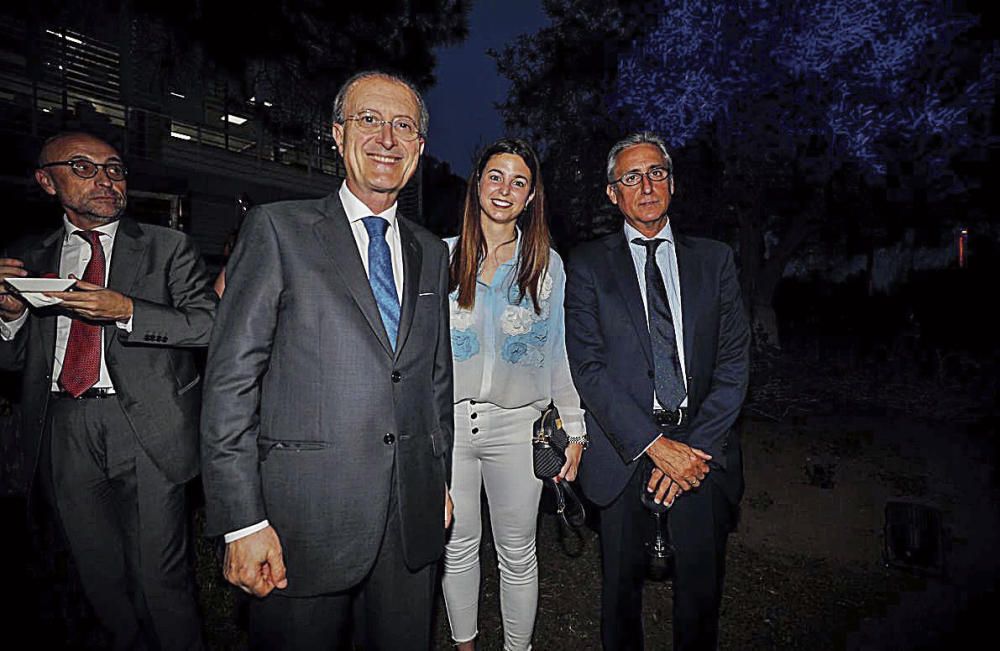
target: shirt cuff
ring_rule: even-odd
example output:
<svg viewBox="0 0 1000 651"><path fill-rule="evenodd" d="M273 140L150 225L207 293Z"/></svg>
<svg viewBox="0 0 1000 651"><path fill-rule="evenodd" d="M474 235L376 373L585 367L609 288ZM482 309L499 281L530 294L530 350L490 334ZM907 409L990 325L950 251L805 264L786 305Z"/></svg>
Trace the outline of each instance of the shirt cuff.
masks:
<svg viewBox="0 0 1000 651"><path fill-rule="evenodd" d="M269 522L265 519L263 521L236 531L228 533L224 535L224 542L228 544L262 530L269 526Z"/></svg>
<svg viewBox="0 0 1000 651"><path fill-rule="evenodd" d="M563 428L569 439L586 439L587 436L585 424L582 419L567 420L563 418Z"/></svg>
<svg viewBox="0 0 1000 651"><path fill-rule="evenodd" d="M14 320L9 322L0 319L0 339L6 341L10 341L14 339L16 335L28 318L29 312L26 310L21 316Z"/></svg>
<svg viewBox="0 0 1000 651"><path fill-rule="evenodd" d="M131 335L133 324L133 316L130 316L127 321L116 321L115 324L118 328L125 331Z"/></svg>
<svg viewBox="0 0 1000 651"><path fill-rule="evenodd" d="M659 435L651 441L632 461L635 461L642 457L648 450L654 444L663 436Z"/></svg>

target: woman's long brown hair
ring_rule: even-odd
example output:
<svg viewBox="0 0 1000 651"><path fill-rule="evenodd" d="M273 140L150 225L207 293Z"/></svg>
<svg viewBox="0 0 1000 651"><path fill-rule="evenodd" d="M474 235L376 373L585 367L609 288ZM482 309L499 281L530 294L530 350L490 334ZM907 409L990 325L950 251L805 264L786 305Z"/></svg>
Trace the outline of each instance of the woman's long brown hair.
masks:
<svg viewBox="0 0 1000 651"><path fill-rule="evenodd" d="M536 315L542 311L538 297L540 282L548 267L551 239L544 212L544 191L537 155L524 140L503 138L483 150L467 182L462 229L451 258L449 292L458 289L458 305L465 309L472 309L475 303L477 274L486 254L486 243L481 224L478 186L482 174L490 158L498 154L511 154L519 156L531 171L531 192L535 193L530 204L518 219L522 235L516 274L519 302L527 292L531 298Z"/></svg>

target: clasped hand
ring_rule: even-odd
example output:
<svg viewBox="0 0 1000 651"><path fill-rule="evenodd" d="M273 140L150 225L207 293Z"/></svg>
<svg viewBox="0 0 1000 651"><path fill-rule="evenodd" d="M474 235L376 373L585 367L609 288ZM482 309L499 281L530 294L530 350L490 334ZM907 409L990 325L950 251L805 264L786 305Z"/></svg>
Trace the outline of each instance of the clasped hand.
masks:
<svg viewBox="0 0 1000 651"><path fill-rule="evenodd" d="M21 260L13 258L0 258L0 317L5 321L14 321L24 313L27 307L24 301L7 288L3 281L10 277L24 277L28 275L24 268L24 264Z"/></svg>
<svg viewBox="0 0 1000 651"><path fill-rule="evenodd" d="M268 526L263 529L227 544L223 563L225 579L248 593L258 597L265 597L275 588L284 589L288 584L280 541L273 527Z"/></svg>
<svg viewBox="0 0 1000 651"><path fill-rule="evenodd" d="M655 492L654 501L672 505L676 496L683 492L697 488L709 473L707 462L711 460L712 456L702 451L675 440L661 436L645 451L655 465L646 487L649 492Z"/></svg>

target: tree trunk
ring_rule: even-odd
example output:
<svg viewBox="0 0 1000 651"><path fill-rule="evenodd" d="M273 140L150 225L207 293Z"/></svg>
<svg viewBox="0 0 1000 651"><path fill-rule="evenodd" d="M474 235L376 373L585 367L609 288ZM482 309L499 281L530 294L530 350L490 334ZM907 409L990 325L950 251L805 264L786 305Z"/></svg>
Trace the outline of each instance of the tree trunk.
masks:
<svg viewBox="0 0 1000 651"><path fill-rule="evenodd" d="M781 344L777 318L773 303L777 288L788 263L814 228L811 210L804 210L792 216L778 242L772 249L768 257L764 243L764 232L767 221L767 214L762 208L740 215L741 261L741 285L745 302L749 307L755 349L761 353L773 353L781 350Z"/></svg>

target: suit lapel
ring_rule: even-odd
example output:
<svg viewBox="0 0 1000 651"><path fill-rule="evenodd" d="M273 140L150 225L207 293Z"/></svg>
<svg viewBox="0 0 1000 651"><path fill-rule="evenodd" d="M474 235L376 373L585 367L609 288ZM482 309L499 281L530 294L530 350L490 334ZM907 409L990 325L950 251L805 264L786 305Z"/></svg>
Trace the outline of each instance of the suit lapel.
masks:
<svg viewBox="0 0 1000 651"><path fill-rule="evenodd" d="M396 223L400 230L400 236L404 269L403 286L403 296L399 329L397 335L396 355L398 356L404 345L411 328L418 296L420 273L422 262L422 250L411 230L402 221L397 215Z"/></svg>
<svg viewBox="0 0 1000 651"><path fill-rule="evenodd" d="M143 232L138 223L127 217L121 219L115 238L111 259L109 274L106 286L127 296L133 294L133 290L149 245L149 239ZM104 326L104 340L105 352L109 349L119 329L112 321Z"/></svg>
<svg viewBox="0 0 1000 651"><path fill-rule="evenodd" d="M36 259L37 261L31 270L39 275L50 273L59 273L62 244L65 232L64 228L60 228L43 241ZM39 350L45 351L45 363L50 376L53 368L57 319L54 315L49 318L44 318L32 320L37 324L41 343Z"/></svg>
<svg viewBox="0 0 1000 651"><path fill-rule="evenodd" d="M326 198L324 209L325 217L315 224L314 229L318 239L326 249L333 264L374 333L387 353L393 355L384 326L349 223L339 198L335 193Z"/></svg>
<svg viewBox="0 0 1000 651"><path fill-rule="evenodd" d="M624 233L619 233L606 240L609 250L609 263L621 294L626 304L627 311L637 334L643 352L652 367L653 361L648 326L646 320L644 307L633 260Z"/></svg>
<svg viewBox="0 0 1000 651"><path fill-rule="evenodd" d="M687 368L685 373L689 376L693 375L691 367L693 359L693 345L695 328L696 302L698 295L698 286L701 280L701 275L687 238L674 232L675 244L683 318L683 329L685 360Z"/></svg>

